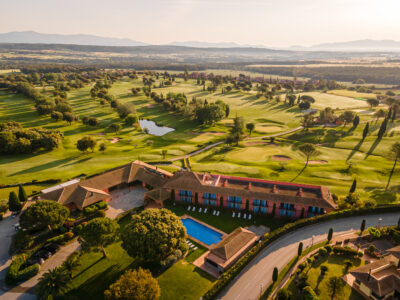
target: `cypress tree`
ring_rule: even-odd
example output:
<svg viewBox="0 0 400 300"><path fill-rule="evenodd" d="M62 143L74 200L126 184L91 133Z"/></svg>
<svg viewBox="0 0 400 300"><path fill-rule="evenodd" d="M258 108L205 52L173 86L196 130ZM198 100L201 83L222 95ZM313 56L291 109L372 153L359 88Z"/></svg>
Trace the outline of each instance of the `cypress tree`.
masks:
<svg viewBox="0 0 400 300"><path fill-rule="evenodd" d="M18 196L20 201L22 202L26 202L28 200L25 190L22 185L19 185L19 189Z"/></svg>
<svg viewBox="0 0 400 300"><path fill-rule="evenodd" d="M328 233L328 237L327 238L329 243L332 239L333 235L333 228L330 228Z"/></svg>
<svg viewBox="0 0 400 300"><path fill-rule="evenodd" d="M223 198L221 195L220 200L220 207L223 208Z"/></svg>
<svg viewBox="0 0 400 300"><path fill-rule="evenodd" d="M366 224L366 220L364 219L363 218L360 229L361 235L365 229ZM400 222L400 219L399 220Z"/></svg>
<svg viewBox="0 0 400 300"><path fill-rule="evenodd" d="M198 194L199 193L195 192L195 204L198 205Z"/></svg>
<svg viewBox="0 0 400 300"><path fill-rule="evenodd" d="M275 215L276 209L276 203L274 203L273 206L272 213L272 217L276 216Z"/></svg>
<svg viewBox="0 0 400 300"><path fill-rule="evenodd" d="M369 124L368 121L364 128L363 132L363 136L362 134L363 137L363 141L365 139L369 131Z"/></svg>
<svg viewBox="0 0 400 300"><path fill-rule="evenodd" d="M22 206L21 202L19 201L18 197L14 191L11 191L9 195L9 210L15 212L21 210Z"/></svg>
<svg viewBox="0 0 400 300"><path fill-rule="evenodd" d="M354 178L352 185L350 189L349 194L351 194L355 192L357 184L356 178Z"/></svg>
<svg viewBox="0 0 400 300"><path fill-rule="evenodd" d="M303 207L302 206L301 215L301 216L299 217L304 218L305 208Z"/></svg>
<svg viewBox="0 0 400 300"><path fill-rule="evenodd" d="M277 267L274 267L273 274L272 273L272 278L273 282L276 282L278 278L278 271Z"/></svg>
<svg viewBox="0 0 400 300"><path fill-rule="evenodd" d="M299 257L302 253L303 248L303 244L301 241L298 246L298 255Z"/></svg>
<svg viewBox="0 0 400 300"><path fill-rule="evenodd" d="M175 200L175 191L173 188L171 191L171 197L170 197L173 203Z"/></svg>

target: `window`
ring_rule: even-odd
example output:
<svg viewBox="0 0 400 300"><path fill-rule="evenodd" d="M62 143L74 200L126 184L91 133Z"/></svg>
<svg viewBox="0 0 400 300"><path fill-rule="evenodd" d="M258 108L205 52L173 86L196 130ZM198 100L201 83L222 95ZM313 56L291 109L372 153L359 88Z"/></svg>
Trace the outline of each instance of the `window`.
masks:
<svg viewBox="0 0 400 300"><path fill-rule="evenodd" d="M234 203L230 202L228 202L228 208L234 208Z"/></svg>
<svg viewBox="0 0 400 300"><path fill-rule="evenodd" d="M204 206L205 205L209 205L209 200L205 199L203 201Z"/></svg>
<svg viewBox="0 0 400 300"><path fill-rule="evenodd" d="M241 197L236 197L235 202L237 203L241 203L242 201Z"/></svg>
<svg viewBox="0 0 400 300"><path fill-rule="evenodd" d="M253 202L254 207L255 206L259 206L260 204L260 200L254 199Z"/></svg>
<svg viewBox="0 0 400 300"><path fill-rule="evenodd" d="M241 204L240 203L236 203L235 206L236 209L241 209Z"/></svg>
<svg viewBox="0 0 400 300"><path fill-rule="evenodd" d="M257 206L253 206L253 211L254 213L258 213L259 211L259 207Z"/></svg>
<svg viewBox="0 0 400 300"><path fill-rule="evenodd" d="M209 204L212 206L217 206L217 201L213 200L209 200Z"/></svg>
<svg viewBox="0 0 400 300"><path fill-rule="evenodd" d="M267 201L265 200L260 200L260 206L267 207Z"/></svg>
<svg viewBox="0 0 400 300"><path fill-rule="evenodd" d="M260 207L260 212L266 214L267 212L267 207Z"/></svg>
<svg viewBox="0 0 400 300"><path fill-rule="evenodd" d="M216 194L207 193L203 193L203 199L209 199L216 200Z"/></svg>

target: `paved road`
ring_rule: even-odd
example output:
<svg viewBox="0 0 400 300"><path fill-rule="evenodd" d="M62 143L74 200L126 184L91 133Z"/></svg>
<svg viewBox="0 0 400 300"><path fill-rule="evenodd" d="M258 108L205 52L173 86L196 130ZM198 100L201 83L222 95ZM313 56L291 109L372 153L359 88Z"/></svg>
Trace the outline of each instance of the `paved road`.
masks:
<svg viewBox="0 0 400 300"><path fill-rule="evenodd" d="M268 286L271 282L273 269L277 267L280 271L297 253L298 242L302 241L305 248L310 246L312 242L317 243L324 240L330 227L334 228L335 234L341 234L351 230L358 230L363 219L366 219L367 227L374 226L378 226L380 217L382 218L381 225L384 226L397 224L400 213L390 213L386 214L365 216L360 216L330 221L305 227L288 234L274 242L260 253L236 278L219 296L218 299L229 300L250 300L259 299L260 295Z"/></svg>

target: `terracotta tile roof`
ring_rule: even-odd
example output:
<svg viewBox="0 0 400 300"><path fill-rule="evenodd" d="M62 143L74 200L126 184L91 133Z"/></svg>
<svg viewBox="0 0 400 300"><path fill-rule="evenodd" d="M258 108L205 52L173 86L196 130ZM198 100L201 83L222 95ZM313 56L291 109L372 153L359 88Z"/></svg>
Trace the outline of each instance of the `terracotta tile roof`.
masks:
<svg viewBox="0 0 400 300"><path fill-rule="evenodd" d="M54 200L64 205L70 203L74 203L80 208L84 207L107 198L111 195L102 191L123 183L129 183L137 180L145 183L157 188L162 186L173 174L158 168L139 161L134 161L134 162L109 170L99 175L97 175L82 181L41 195L42 199ZM93 196L87 197L88 193L89 192L93 193Z"/></svg>
<svg viewBox="0 0 400 300"><path fill-rule="evenodd" d="M177 171L174 176L165 183L164 188L190 190L198 192L203 192L221 194L227 194L231 196L239 196L245 198L253 198L263 200L267 200L280 203L283 202L293 204L300 204L325 208L335 209L336 205L333 201L328 188L323 186L308 185L264 180L260 179L246 178L212 174L205 174L186 171Z"/></svg>
<svg viewBox="0 0 400 300"><path fill-rule="evenodd" d="M157 188L159 189L154 189L149 191L145 193L145 196L155 201L162 202L170 198L171 194L170 192L165 189L161 188Z"/></svg>
<svg viewBox="0 0 400 300"><path fill-rule="evenodd" d="M387 250L386 251L397 258L399 258L400 260L400 245L397 246Z"/></svg>
<svg viewBox="0 0 400 300"><path fill-rule="evenodd" d="M380 260L363 266L359 268L355 269L350 272L354 277L369 288L376 294L380 297L388 295L396 290L400 293L400 271L391 263L390 258L386 257L386 258ZM370 271L372 273L369 275Z"/></svg>
<svg viewBox="0 0 400 300"><path fill-rule="evenodd" d="M210 252L215 255L224 260L228 260L236 254L252 240L257 237L254 233L250 231L240 227L238 227L221 241L217 244L211 248Z"/></svg>

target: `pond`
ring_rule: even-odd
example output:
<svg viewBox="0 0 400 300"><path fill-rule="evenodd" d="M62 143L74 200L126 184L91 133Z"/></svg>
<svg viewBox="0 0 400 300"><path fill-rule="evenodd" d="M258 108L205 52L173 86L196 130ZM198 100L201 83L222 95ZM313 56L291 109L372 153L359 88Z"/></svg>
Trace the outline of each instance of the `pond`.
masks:
<svg viewBox="0 0 400 300"><path fill-rule="evenodd" d="M157 136L162 136L170 132L176 130L173 128L162 126L158 126L154 121L142 119L138 121L139 122L142 129L147 128L150 135L151 134Z"/></svg>

